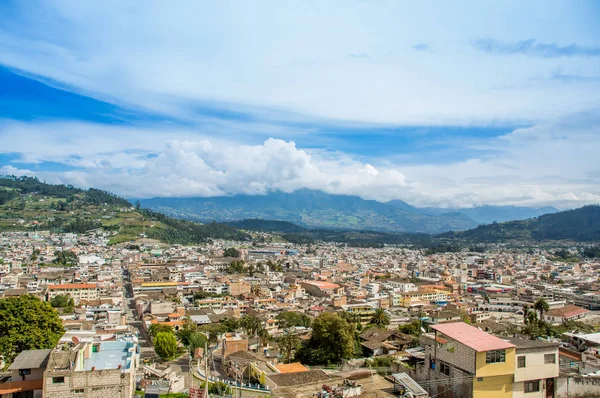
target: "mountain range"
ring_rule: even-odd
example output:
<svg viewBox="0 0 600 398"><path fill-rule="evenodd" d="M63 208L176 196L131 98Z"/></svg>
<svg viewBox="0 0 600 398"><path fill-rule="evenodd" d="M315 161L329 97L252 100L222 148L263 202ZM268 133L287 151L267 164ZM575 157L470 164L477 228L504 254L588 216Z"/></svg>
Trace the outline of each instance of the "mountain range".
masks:
<svg viewBox="0 0 600 398"><path fill-rule="evenodd" d="M199 221L215 220L221 222L226 222L244 219L259 219L288 221L303 227L318 228L364 230L370 230L390 232L408 232L433 234L456 230L466 230L488 222L531 218L547 213L559 211L553 207L535 208L508 206L487 206L468 208L418 208L400 200L395 200L385 203L372 200L366 200L356 196L328 194L317 190L301 189L290 193L276 191L263 195L244 195L196 198L163 198L141 199L140 203L144 207L176 217Z"/></svg>

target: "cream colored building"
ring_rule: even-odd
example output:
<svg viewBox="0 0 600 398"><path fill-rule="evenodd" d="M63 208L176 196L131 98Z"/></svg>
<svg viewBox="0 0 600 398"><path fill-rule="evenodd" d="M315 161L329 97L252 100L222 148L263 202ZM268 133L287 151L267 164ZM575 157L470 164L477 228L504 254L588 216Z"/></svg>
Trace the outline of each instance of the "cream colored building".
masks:
<svg viewBox="0 0 600 398"><path fill-rule="evenodd" d="M95 284L85 283L73 284L75 283L68 284L50 285L49 284L47 292L47 300L49 301L58 295L66 295L72 298L76 305L82 300L95 300L99 299L99 287Z"/></svg>
<svg viewBox="0 0 600 398"><path fill-rule="evenodd" d="M513 398L540 398L553 397L556 390L556 380L559 375L559 352L557 344L536 340L511 339L510 342L516 346L516 350L515 369L513 387Z"/></svg>

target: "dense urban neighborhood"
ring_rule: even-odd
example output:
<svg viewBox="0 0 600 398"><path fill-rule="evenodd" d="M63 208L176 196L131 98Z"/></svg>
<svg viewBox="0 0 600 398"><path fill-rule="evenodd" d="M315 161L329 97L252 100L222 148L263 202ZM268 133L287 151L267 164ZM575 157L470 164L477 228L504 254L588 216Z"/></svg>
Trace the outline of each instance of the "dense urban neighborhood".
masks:
<svg viewBox="0 0 600 398"><path fill-rule="evenodd" d="M295 244L279 241L276 234L254 233L252 242L216 240L200 245L166 244L142 237L126 243L110 244L112 232L96 228L85 233L9 232L0 233L0 347L4 372L0 386L1 397L95 397L185 393L202 394L205 386L214 396L284 397L329 394L333 396L355 396L482 397L540 397L597 396L600 392L599 279L600 259L565 260L565 253L539 248L511 248L489 245L484 250L435 253L407 246L387 245L381 248L357 248L335 243ZM561 250L572 254L581 249L575 246Z"/></svg>

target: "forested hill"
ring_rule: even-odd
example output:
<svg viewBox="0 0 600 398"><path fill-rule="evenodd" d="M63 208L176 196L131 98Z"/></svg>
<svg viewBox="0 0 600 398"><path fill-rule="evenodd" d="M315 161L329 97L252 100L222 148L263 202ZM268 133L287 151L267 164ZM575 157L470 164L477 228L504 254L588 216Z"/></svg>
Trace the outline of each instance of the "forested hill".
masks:
<svg viewBox="0 0 600 398"><path fill-rule="evenodd" d="M509 240L537 241L552 240L567 240L585 242L600 241L600 205L590 205L577 209L544 215L533 219L483 225L476 228L464 231L446 233L437 236L441 238L447 238L460 239L472 242L501 242Z"/></svg>
<svg viewBox="0 0 600 398"><path fill-rule="evenodd" d="M100 228L112 232L110 243L114 244L131 241L142 237L159 240L170 244L199 244L211 239L247 240L249 236L235 228L224 224L213 223L203 224L171 218L159 213L133 206L127 200L105 191L92 188L85 190L66 185L47 184L31 177L0 176L0 231L5 230L25 231L48 230L55 232L70 232L81 233Z"/></svg>

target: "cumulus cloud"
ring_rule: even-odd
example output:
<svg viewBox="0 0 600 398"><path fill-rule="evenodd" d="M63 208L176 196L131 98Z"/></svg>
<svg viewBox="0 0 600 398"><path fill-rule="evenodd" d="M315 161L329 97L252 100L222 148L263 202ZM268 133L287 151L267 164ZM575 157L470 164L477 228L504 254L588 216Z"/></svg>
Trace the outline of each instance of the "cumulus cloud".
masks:
<svg viewBox="0 0 600 398"><path fill-rule="evenodd" d="M348 194L381 201L401 199L415 205L451 207L489 204L538 206L551 205L565 208L600 202L600 163L596 152L600 145L600 119L595 109L550 122L520 129L491 140L484 140L472 145L472 156L467 159L444 164L395 164L376 158L365 161L346 153L298 148L293 141L271 138L254 145L205 137L190 132L150 130L135 127L101 126L83 123L71 124L41 123L37 124L5 123L0 132L0 138L6 144L2 150L22 157L0 169L0 173L38 175L48 181L103 188L128 197L181 196L261 195L273 190L289 192L302 188L315 189L334 194ZM58 162L70 166L69 170L48 172L18 165L33 160L42 164L47 161ZM52 140L43 141L48 132L54 130ZM85 139L72 131L88 131ZM4 138L18 135L18 140Z"/></svg>

